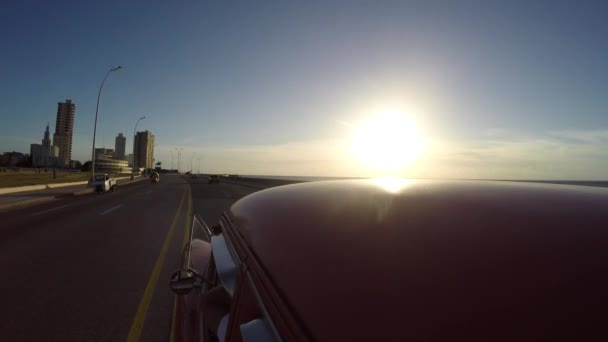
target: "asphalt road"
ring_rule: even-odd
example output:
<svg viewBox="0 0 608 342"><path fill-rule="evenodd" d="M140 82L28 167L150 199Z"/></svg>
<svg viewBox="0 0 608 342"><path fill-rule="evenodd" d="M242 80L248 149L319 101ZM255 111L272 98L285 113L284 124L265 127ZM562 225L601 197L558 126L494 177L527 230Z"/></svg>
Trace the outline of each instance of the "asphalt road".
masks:
<svg viewBox="0 0 608 342"><path fill-rule="evenodd" d="M123 187L114 193L94 194L60 200L0 214L0 341L168 341L173 305L173 296L167 285L170 273L179 266L179 256L192 213L197 213L210 225L216 223L221 213L238 199L260 189L236 184L208 184L204 178L187 180L176 176L164 176L159 184L150 184L145 181Z"/></svg>

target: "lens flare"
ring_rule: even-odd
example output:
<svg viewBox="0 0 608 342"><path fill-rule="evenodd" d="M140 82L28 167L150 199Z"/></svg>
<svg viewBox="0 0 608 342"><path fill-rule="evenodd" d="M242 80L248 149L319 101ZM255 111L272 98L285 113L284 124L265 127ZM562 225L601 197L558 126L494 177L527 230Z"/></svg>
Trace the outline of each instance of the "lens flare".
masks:
<svg viewBox="0 0 608 342"><path fill-rule="evenodd" d="M371 169L383 173L394 174L405 169L418 159L423 151L425 144L425 140L415 124L414 120L399 113L384 113L373 117L356 125L351 146L351 151L356 160Z"/></svg>

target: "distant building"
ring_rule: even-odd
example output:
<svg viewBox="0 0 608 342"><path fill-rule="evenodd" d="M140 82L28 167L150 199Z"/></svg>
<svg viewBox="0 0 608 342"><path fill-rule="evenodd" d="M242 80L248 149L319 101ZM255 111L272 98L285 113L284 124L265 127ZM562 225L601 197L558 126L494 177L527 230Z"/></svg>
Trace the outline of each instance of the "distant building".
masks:
<svg viewBox="0 0 608 342"><path fill-rule="evenodd" d="M45 157L44 159L43 153L43 149L41 144L31 144L30 147L30 154L32 157L32 167L42 167L46 166L45 159L49 160L48 159L48 155L46 159Z"/></svg>
<svg viewBox="0 0 608 342"><path fill-rule="evenodd" d="M134 164L136 168L153 168L154 152L154 135L148 131L143 132L137 132L135 137L134 158Z"/></svg>
<svg viewBox="0 0 608 342"><path fill-rule="evenodd" d="M96 148L95 151L95 155L96 163L97 165L97 160L104 159L112 159L114 155L114 150L112 149L100 148Z"/></svg>
<svg viewBox="0 0 608 342"><path fill-rule="evenodd" d="M104 159L95 159L95 172L97 173L120 174L124 174L131 173L131 169L128 165L127 160L118 160L110 158Z"/></svg>
<svg viewBox="0 0 608 342"><path fill-rule="evenodd" d="M53 137L53 145L58 146L59 148L59 153L58 160L59 166L63 167L68 166L71 159L74 122L75 110L75 105L69 98L64 102L59 102L58 104L56 122L55 133Z"/></svg>
<svg viewBox="0 0 608 342"><path fill-rule="evenodd" d="M134 157L133 154L130 154L126 155L126 159L128 162L128 164L131 168L133 165L133 161Z"/></svg>
<svg viewBox="0 0 608 342"><path fill-rule="evenodd" d="M124 133L119 133L115 139L115 147L114 158L120 160L125 160L125 156L126 138L123 134Z"/></svg>
<svg viewBox="0 0 608 342"><path fill-rule="evenodd" d="M51 154L50 152L51 157L58 158L59 156L59 147L55 145L52 145L51 150Z"/></svg>
<svg viewBox="0 0 608 342"><path fill-rule="evenodd" d="M49 164L50 167L58 167L59 165L59 147L54 145L52 145L48 164Z"/></svg>
<svg viewBox="0 0 608 342"><path fill-rule="evenodd" d="M49 159L51 156L51 144L50 135L49 124L47 123L46 129L44 133L44 136L42 140L42 152L43 158L42 163L43 161L44 166L48 166L50 163L49 164Z"/></svg>
<svg viewBox="0 0 608 342"><path fill-rule="evenodd" d="M32 167L46 167L54 165L52 157L52 152L50 137L49 125L47 124L42 141L42 144L31 144L30 149L30 154L32 157Z"/></svg>

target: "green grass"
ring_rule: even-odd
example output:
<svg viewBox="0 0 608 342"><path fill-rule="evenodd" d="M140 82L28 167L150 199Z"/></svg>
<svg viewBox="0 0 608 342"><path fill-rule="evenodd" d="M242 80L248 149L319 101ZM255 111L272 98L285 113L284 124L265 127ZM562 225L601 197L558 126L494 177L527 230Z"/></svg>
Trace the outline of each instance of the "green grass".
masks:
<svg viewBox="0 0 608 342"><path fill-rule="evenodd" d="M5 187L10 187L45 184L61 183L85 181L89 179L91 173L85 172L57 172L54 180L52 170L47 173L36 173L33 171L9 172L0 172L0 188Z"/></svg>

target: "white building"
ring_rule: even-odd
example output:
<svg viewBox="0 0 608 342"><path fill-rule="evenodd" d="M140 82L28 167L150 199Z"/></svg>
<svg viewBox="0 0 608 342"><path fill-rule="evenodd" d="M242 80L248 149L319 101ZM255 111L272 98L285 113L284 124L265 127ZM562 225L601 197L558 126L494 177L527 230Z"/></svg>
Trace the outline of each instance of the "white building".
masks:
<svg viewBox="0 0 608 342"><path fill-rule="evenodd" d="M30 154L32 157L32 167L46 167L55 165L55 161L54 157L58 156L58 148L55 146L51 147L51 142L50 138L49 125L47 124L43 139L42 140L42 144L31 144L30 149Z"/></svg>
<svg viewBox="0 0 608 342"><path fill-rule="evenodd" d="M95 172L113 174L127 174L131 173L131 169L128 165L127 160L119 160L108 158L102 159L95 159Z"/></svg>

